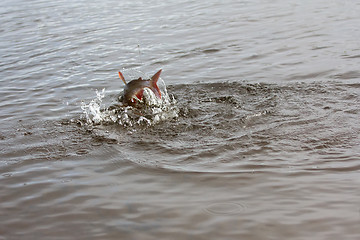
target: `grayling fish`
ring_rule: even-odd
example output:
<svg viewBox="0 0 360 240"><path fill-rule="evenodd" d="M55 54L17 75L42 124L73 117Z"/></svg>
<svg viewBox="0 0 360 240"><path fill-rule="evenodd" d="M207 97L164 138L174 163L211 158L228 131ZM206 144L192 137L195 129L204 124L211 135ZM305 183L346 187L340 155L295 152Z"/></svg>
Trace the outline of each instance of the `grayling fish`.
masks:
<svg viewBox="0 0 360 240"><path fill-rule="evenodd" d="M133 80L128 83L126 83L125 79L121 72L119 72L119 76L121 80L125 83L125 85L122 97L122 102L124 105L131 106L135 106L137 101L138 100L142 100L143 96L144 88L148 88L151 89L154 94L160 99L161 99L161 94L160 90L157 85L158 80L162 70L160 69L158 72L153 75L150 79L144 80L141 77L137 79Z"/></svg>

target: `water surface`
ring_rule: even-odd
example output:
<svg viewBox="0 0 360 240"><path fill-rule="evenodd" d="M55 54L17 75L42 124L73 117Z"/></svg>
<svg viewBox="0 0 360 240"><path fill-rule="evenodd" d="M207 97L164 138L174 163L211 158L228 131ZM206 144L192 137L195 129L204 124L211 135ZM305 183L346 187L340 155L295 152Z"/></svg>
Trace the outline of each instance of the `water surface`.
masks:
<svg viewBox="0 0 360 240"><path fill-rule="evenodd" d="M0 75L0 239L341 239L359 239L360 207L359 203L360 137L360 29L360 4L355 1L305 1L294 3L282 0L232 1L112 1L27 1L17 0L1 2ZM177 116L151 125L85 124L82 106L96 99L96 90L105 89L101 105L105 108L115 104L123 86L116 71L137 72L151 75L161 68L168 93L176 99Z"/></svg>

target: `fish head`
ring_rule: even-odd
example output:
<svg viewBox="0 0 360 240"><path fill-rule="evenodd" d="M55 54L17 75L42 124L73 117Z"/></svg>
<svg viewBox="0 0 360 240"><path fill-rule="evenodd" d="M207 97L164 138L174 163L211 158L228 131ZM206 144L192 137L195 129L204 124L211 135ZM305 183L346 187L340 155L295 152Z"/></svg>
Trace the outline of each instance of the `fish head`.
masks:
<svg viewBox="0 0 360 240"><path fill-rule="evenodd" d="M157 84L160 74L162 70L159 70L158 72L153 75L150 79L144 80L141 77L137 79L135 79L127 83L126 82L121 72L119 72L119 76L121 80L125 83L123 94L121 98L124 105L136 106L136 102L137 102L142 100L143 96L144 88L149 88L160 100L161 98L161 92Z"/></svg>

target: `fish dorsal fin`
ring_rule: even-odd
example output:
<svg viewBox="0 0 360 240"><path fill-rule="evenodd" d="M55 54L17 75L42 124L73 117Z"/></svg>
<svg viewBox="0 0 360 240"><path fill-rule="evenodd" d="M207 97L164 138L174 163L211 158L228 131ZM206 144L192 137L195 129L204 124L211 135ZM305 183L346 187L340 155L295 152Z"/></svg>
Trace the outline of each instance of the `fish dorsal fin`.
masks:
<svg viewBox="0 0 360 240"><path fill-rule="evenodd" d="M120 79L124 82L125 86L127 84L123 75L120 71L118 72Z"/></svg>

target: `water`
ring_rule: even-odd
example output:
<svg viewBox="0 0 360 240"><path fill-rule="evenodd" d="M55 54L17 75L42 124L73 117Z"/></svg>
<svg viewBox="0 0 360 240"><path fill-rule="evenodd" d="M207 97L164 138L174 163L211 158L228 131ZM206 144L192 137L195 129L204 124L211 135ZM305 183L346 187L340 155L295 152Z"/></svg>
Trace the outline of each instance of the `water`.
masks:
<svg viewBox="0 0 360 240"><path fill-rule="evenodd" d="M360 207L359 202L360 110L360 4L355 1L313 1L291 2L282 0L272 1L131 1L30 1L1 1L0 76L0 239L341 239L359 239ZM112 123L101 118L97 123L88 122L83 108L94 99L99 114L116 104L123 85L116 72L124 70L129 78L133 72L150 75L163 68L161 76L169 95L174 97L172 117L162 118L155 122L135 124Z"/></svg>

